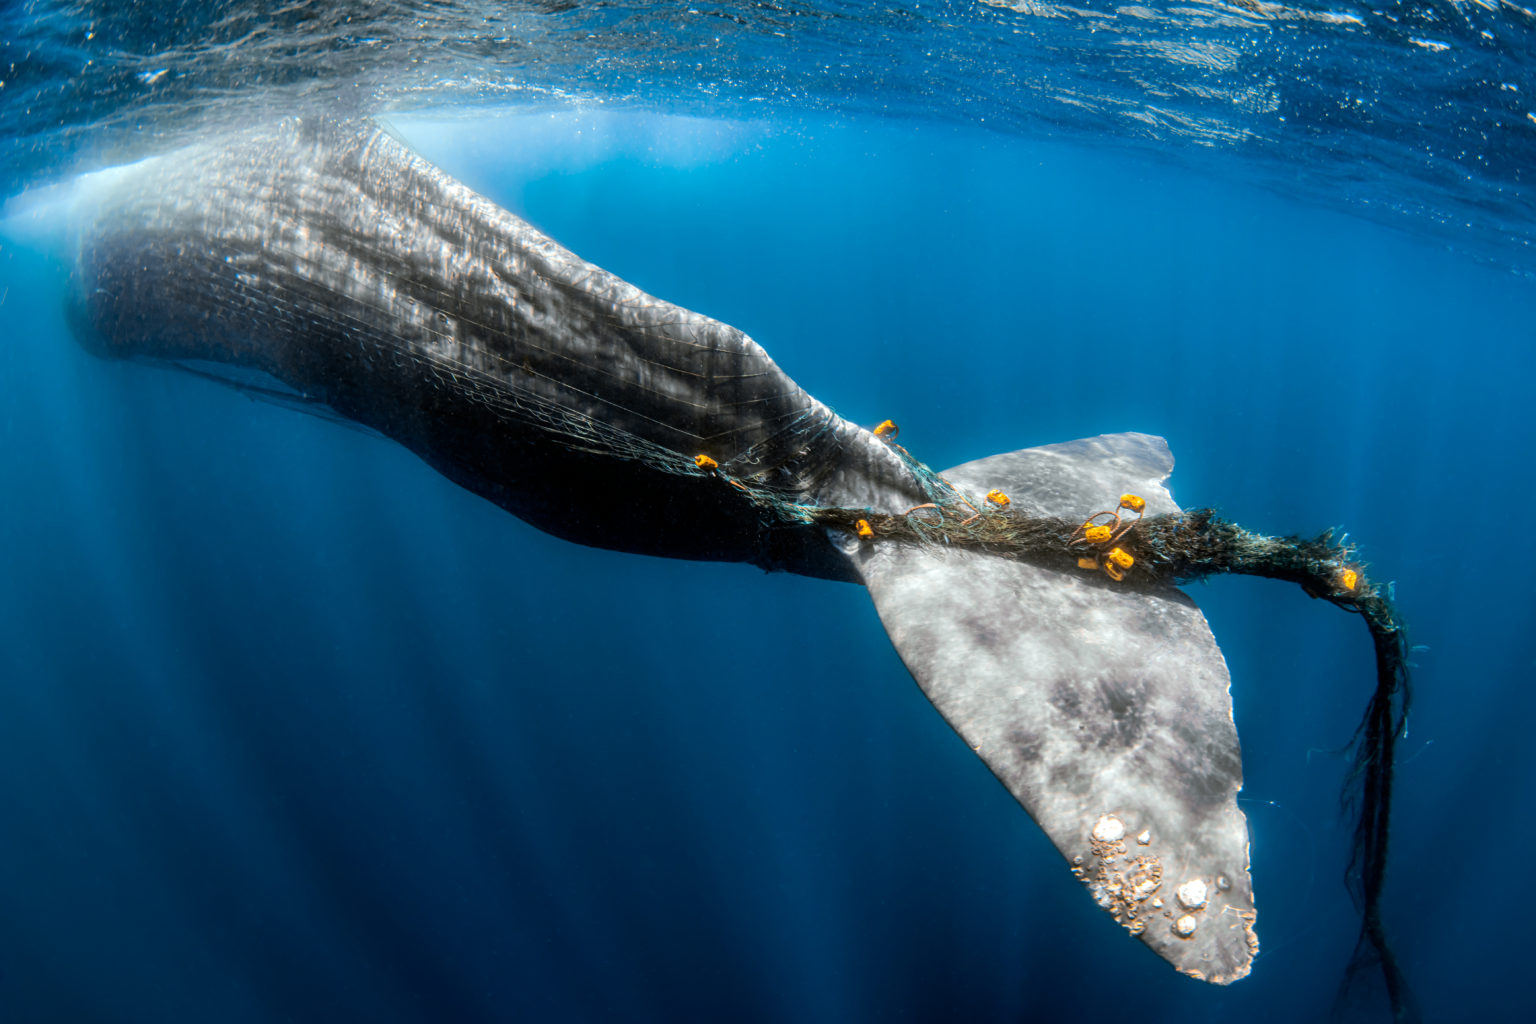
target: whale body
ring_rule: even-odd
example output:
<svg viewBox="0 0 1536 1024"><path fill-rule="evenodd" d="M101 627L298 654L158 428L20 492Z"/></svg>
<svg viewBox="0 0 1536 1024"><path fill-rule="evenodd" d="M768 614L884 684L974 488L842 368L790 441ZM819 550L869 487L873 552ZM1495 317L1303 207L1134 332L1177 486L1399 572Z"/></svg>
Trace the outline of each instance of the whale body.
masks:
<svg viewBox="0 0 1536 1024"><path fill-rule="evenodd" d="M669 557L731 561L867 586L893 643L928 698L1047 834L1094 899L1128 931L1186 975L1223 984L1247 975L1257 947L1246 821L1236 802L1243 774L1225 662L1198 607L1171 584L1116 588L1097 574L1071 573L977 550L900 540L867 541L847 532L765 515L753 492L785 503L904 514L928 500L922 476L888 439L843 419L795 384L757 344L736 328L653 297L577 257L523 221L457 182L371 122L294 119L149 159L106 178L73 208L71 324L83 345L103 356L239 369L402 443L451 480L549 533L584 544ZM1145 497L1147 514L1179 512L1165 485L1173 460L1161 438L1120 433L998 455L944 471L943 478L980 508L991 489L1006 491L1020 515L1082 517L1127 491Z"/></svg>

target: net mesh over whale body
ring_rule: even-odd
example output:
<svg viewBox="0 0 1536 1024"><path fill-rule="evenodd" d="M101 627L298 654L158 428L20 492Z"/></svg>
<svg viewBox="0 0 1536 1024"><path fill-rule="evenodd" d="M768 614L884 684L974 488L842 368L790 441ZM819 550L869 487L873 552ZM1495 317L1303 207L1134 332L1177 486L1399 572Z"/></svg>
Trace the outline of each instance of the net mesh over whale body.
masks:
<svg viewBox="0 0 1536 1024"><path fill-rule="evenodd" d="M676 474L695 474L698 454L783 488L806 491L839 454L826 448L839 422L793 382L749 337L729 325L661 301L572 255L535 229L439 172L373 126L291 120L262 137L178 155L175 164L156 170L157 188L123 191L100 219L110 224L110 247L87 273L99 292L119 297L96 304L95 328L121 349L174 356L179 335L189 355L254 365L324 401L336 378L329 363L388 360L441 391L547 434L552 441ZM182 310L181 322L141 316L136 285L152 277L157 310ZM138 257L127 281L116 255L126 247ZM83 258L96 256L89 238Z"/></svg>
<svg viewBox="0 0 1536 1024"><path fill-rule="evenodd" d="M793 515L759 515L755 499L769 496L786 511L819 494L896 509L918 495L902 461L798 387L743 331L653 297L586 261L443 173L370 123L289 119L265 130L166 156L108 196L81 242L79 290L92 344L110 355L221 361L266 372L300 395L405 444L450 478L547 531L580 542L678 557L737 560L837 579L855 578L824 537ZM699 475L699 455L753 487L720 491Z"/></svg>

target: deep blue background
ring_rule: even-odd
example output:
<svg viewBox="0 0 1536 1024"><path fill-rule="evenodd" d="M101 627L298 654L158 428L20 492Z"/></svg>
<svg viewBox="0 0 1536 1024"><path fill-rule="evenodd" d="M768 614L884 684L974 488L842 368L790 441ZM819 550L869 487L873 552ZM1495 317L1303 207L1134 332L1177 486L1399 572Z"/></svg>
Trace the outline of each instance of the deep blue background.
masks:
<svg viewBox="0 0 1536 1024"><path fill-rule="evenodd" d="M1305 1019L1326 1011L1357 926L1340 881L1348 840L1336 806L1346 743L1372 686L1369 641L1359 622L1278 583L1237 578L1195 588L1232 668L1263 950L1250 979L1223 990L1180 979L1094 907L1044 838L910 683L861 589L723 565L676 563L580 548L549 539L445 482L393 444L168 371L94 361L65 332L57 257L0 242L0 1017L7 1021L328 1020L1056 1020L1113 1010L1143 1020ZM895 418L911 451L938 467L1021 447L1128 428L1164 434L1178 457L1173 494L1269 532L1311 532L1342 522L1397 593L1422 651L1415 713L1403 757L1387 919L1431 1019L1484 1017L1522 1006L1524 865L1530 841L1533 604L1524 523L1531 472L1536 283L1373 225L1125 157L911 123L856 121L795 127L564 114L452 125L398 122L423 152L586 257L652 292L746 328L808 390L858 422Z"/></svg>

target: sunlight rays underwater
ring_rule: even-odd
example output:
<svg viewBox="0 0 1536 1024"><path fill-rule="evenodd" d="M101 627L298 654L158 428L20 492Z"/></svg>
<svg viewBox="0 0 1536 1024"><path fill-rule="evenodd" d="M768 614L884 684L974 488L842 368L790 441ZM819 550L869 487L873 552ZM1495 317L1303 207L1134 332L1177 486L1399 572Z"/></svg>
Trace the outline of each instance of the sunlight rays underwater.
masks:
<svg viewBox="0 0 1536 1024"><path fill-rule="evenodd" d="M1196 988L1121 936L1085 898L1050 846L914 688L859 589L726 567L614 555L555 542L448 485L399 448L178 375L93 361L73 346L59 315L58 268L9 244L4 250L3 426L0 597L3 871L0 942L0 995L19 1017L493 1019L502 1017L812 1019L1052 1018L1114 1003L1199 1021L1249 1012L1298 1019L1326 1012L1356 927L1339 879L1348 842L1335 806L1344 760L1313 754L1343 745L1363 704L1370 657L1356 623L1271 584L1236 579L1195 589L1232 670L1248 797L1296 816L1250 812L1262 952L1251 979L1221 991ZM1387 918L1426 1009L1500 1011L1515 994L1462 981L1516 969L1508 946L1479 950L1430 923L1455 917L1459 934L1505 935L1507 925L1451 822L1499 823L1531 772L1521 761L1532 606L1519 571L1491 569L1447 540L1469 516L1522 506L1529 387L1532 285L1395 233L1149 163L929 126L867 122L767 127L577 114L399 129L430 158L596 263L657 294L743 327L807 389L859 423L899 417L905 443L932 465L1117 429L1163 433L1178 459L1172 492L1274 533L1345 524L1397 589L1416 642L1427 643L1401 784ZM1509 368L1492 374L1477 353L1492 343Z"/></svg>

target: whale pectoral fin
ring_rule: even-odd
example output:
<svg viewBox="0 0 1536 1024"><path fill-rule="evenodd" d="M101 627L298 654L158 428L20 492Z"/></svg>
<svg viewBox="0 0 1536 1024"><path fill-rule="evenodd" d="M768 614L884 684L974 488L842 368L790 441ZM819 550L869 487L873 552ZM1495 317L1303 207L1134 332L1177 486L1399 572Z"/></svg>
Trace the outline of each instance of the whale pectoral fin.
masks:
<svg viewBox="0 0 1536 1024"><path fill-rule="evenodd" d="M1176 588L1127 590L1098 572L1065 573L958 547L895 542L866 545L854 554L889 636L924 693L1051 838L1100 905L1184 974L1221 984L1246 976L1256 949L1246 821L1236 802L1242 772L1226 665L1201 612ZM954 469L944 476L972 496L1000 486L1035 514L1084 515L1133 490L1147 499L1150 512L1178 511L1161 483L1171 468L1165 444L1144 435L1116 435L1003 455Z"/></svg>

